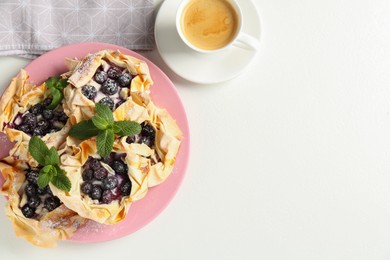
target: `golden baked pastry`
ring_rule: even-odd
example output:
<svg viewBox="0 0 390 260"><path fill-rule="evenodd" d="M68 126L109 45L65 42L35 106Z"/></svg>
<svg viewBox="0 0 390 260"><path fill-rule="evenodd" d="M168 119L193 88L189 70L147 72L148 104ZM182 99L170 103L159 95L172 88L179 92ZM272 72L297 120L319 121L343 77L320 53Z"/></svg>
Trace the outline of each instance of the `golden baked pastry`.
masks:
<svg viewBox="0 0 390 260"><path fill-rule="evenodd" d="M104 98L113 102L102 102L112 106L115 120L132 120L141 123L147 120L148 124L143 125L145 129L142 133L146 133L148 129L153 132L147 138L140 136L127 139L131 144L131 151L139 156L146 158L149 170L147 179L149 188L159 184L167 178L172 170L180 144L182 133L175 121L165 109L158 108L150 99L150 87L153 83L147 64L143 61L128 55L124 55L118 51L108 50L104 50L88 55L82 60L68 60L68 66L70 70L66 75L69 79L70 86L65 89L65 111L70 115L72 123L78 122L89 119L95 114L95 102L101 103ZM136 161L145 160L135 157ZM145 107L145 112L138 107ZM149 138L149 142L142 142ZM147 143L150 145L141 145Z"/></svg>
<svg viewBox="0 0 390 260"><path fill-rule="evenodd" d="M110 224L114 224L120 221L125 217L132 202L142 198L146 193L147 187L142 187L137 184L142 184L143 179L135 179L129 173L129 157L121 142L114 143L114 147L110 156L103 158L97 153L95 137L82 142L76 146L71 145L64 148L65 155L61 156L61 162L72 184L72 188L69 192L65 192L54 187L53 192L66 206L75 211L81 216L101 223Z"/></svg>
<svg viewBox="0 0 390 260"><path fill-rule="evenodd" d="M63 167L72 183L72 188L70 192L66 192L53 188L53 193L58 196L65 205L82 216L101 223L114 224L124 219L127 213L131 203L144 197L149 188L162 182L171 174L180 143L181 133L175 122L165 110L157 109L150 100L147 107L139 106L130 98L113 113L115 121L128 120L135 121L141 124L142 130L140 134L128 137L117 137L111 155L102 159L97 152L96 141L94 137L83 142L68 136L61 160Z"/></svg>
<svg viewBox="0 0 390 260"><path fill-rule="evenodd" d="M160 184L167 178L172 171L179 147L182 134L175 121L166 110L158 108L150 99L149 90L152 80L146 63L133 57L121 54L119 51L104 50L88 55L82 60L68 60L70 71L65 74L70 84L65 90L65 103L64 108L73 124L90 119L95 115L95 103L107 104L113 111L114 121L135 121L141 124L142 130L140 134L127 137L116 137L112 153L109 158L101 158L97 152L95 138L90 139L82 142L72 137L67 138L64 155L61 159L63 165L72 183L72 190L68 193L56 189L52 190L68 207L84 217L101 223L114 224L122 220L126 215L131 203L144 197L150 187ZM131 188L129 196L121 190L124 183L122 178L128 178ZM104 181L109 176L114 183L111 190ZM113 103L101 102L105 99L109 99ZM120 170L126 168L125 173ZM98 166L93 168L90 164Z"/></svg>
<svg viewBox="0 0 390 260"><path fill-rule="evenodd" d="M70 127L67 116L64 112L61 103L55 109L47 109L52 100L51 93L44 83L38 86L28 83L28 76L25 70L21 70L19 74L13 79L0 100L0 131L5 133L11 141L16 143L10 151L10 156L4 159L6 162L19 167L25 168L27 164L33 167L37 166L36 161L31 158L28 153L28 144L31 135L39 135L48 146L53 146L57 148L64 142Z"/></svg>
<svg viewBox="0 0 390 260"><path fill-rule="evenodd" d="M39 189L36 184L38 176L38 171L31 169L22 169L10 166L10 165L0 162L0 170L5 180L2 190L3 194L8 197L8 201L6 205L6 215L12 222L16 235L25 239L35 245L42 247L55 247L57 240L64 240L70 237L86 220L80 217L77 213L69 209L56 197L52 195L49 185L43 189Z"/></svg>
<svg viewBox="0 0 390 260"><path fill-rule="evenodd" d="M151 78L147 64L143 61L128 55L124 55L118 51L107 50L103 50L92 54L88 54L83 60L68 60L68 66L70 71L65 74L69 79L70 86L65 89L64 93L66 102L64 108L66 113L71 116L72 123L76 123L92 117L95 113L94 109L95 103L102 103L108 105L113 111L131 97L131 92L144 92L149 91L150 86L153 82Z"/></svg>
<svg viewBox="0 0 390 260"><path fill-rule="evenodd" d="M183 134L182 133L176 122L166 110L158 107L153 103L149 95L145 95L145 93L137 93L132 96L148 111L149 118L141 124L142 128L141 134L126 138L126 142L130 144L129 148L132 154L139 156L133 160L138 161L146 160L149 169L147 178L148 182L148 187L153 187L165 181L172 172ZM120 109L113 114L122 121L119 115Z"/></svg>

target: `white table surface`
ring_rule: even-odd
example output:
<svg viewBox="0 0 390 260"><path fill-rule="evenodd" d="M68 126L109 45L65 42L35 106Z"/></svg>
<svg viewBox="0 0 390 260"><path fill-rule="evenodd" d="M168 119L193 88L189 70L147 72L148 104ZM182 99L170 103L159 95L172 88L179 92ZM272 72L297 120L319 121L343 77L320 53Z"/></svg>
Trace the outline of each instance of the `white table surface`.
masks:
<svg viewBox="0 0 390 260"><path fill-rule="evenodd" d="M245 259L390 259L390 10L390 2L386 0L303 0L299 1L277 0L270 1L256 0L262 19L263 36L260 53L250 67L239 77L229 82L208 86L191 84L174 75L165 65L156 50L145 55L163 69L176 85L186 109L190 124L192 145L190 164L184 181L176 197L161 215L148 225L130 236L110 242L95 244L76 244L62 241L56 249L49 250L37 248L16 237L5 214L0 214L0 259ZM20 58L0 58L0 86L5 87L9 81L28 61ZM0 207L6 203L2 198Z"/></svg>

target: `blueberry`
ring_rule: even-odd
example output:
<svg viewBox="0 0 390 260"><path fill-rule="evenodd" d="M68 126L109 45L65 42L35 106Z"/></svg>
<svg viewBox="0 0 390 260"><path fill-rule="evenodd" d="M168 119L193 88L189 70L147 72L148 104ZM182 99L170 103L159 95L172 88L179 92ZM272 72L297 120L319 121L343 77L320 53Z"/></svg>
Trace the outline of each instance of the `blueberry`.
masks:
<svg viewBox="0 0 390 260"><path fill-rule="evenodd" d="M29 183L33 184L37 184L37 181L39 176L39 172L34 170L29 170L26 174L26 178Z"/></svg>
<svg viewBox="0 0 390 260"><path fill-rule="evenodd" d="M120 188L121 191L123 196L129 196L131 192L132 186L132 184L130 180L129 182L125 182Z"/></svg>
<svg viewBox="0 0 390 260"><path fill-rule="evenodd" d="M140 135L141 135L140 142L145 144L147 145L151 148L153 145L155 141L155 130L151 125L144 123L142 125L142 129Z"/></svg>
<svg viewBox="0 0 390 260"><path fill-rule="evenodd" d="M142 126L141 134L142 136L146 136L149 137L149 136L154 138L155 136L155 130L151 125L147 124L144 123Z"/></svg>
<svg viewBox="0 0 390 260"><path fill-rule="evenodd" d="M43 136L45 133L44 129L37 127L33 129L33 133L32 134L36 136Z"/></svg>
<svg viewBox="0 0 390 260"><path fill-rule="evenodd" d="M151 148L152 148L152 147L154 143L154 138L153 138L149 136L141 136L140 141L140 143L144 143L145 144Z"/></svg>
<svg viewBox="0 0 390 260"><path fill-rule="evenodd" d="M40 205L41 201L42 200L38 197L31 197L27 200L29 201L27 202L30 207L32 208L36 208Z"/></svg>
<svg viewBox="0 0 390 260"><path fill-rule="evenodd" d="M117 84L114 80L110 79L107 79L102 85L101 90L104 94L109 95L113 95L117 93L119 88Z"/></svg>
<svg viewBox="0 0 390 260"><path fill-rule="evenodd" d="M42 102L43 106L47 107L48 106L51 104L52 100L51 98L47 98Z"/></svg>
<svg viewBox="0 0 390 260"><path fill-rule="evenodd" d="M97 91L95 87L90 85L86 85L82 87L82 94L87 98L91 100L95 100L94 99L96 96L97 95Z"/></svg>
<svg viewBox="0 0 390 260"><path fill-rule="evenodd" d="M111 98L107 97L102 98L99 102L101 104L107 105L111 110L114 108L114 102Z"/></svg>
<svg viewBox="0 0 390 260"><path fill-rule="evenodd" d="M102 184L102 188L105 190L111 190L117 187L118 183L118 181L116 177L114 176L109 176L103 180Z"/></svg>
<svg viewBox="0 0 390 260"><path fill-rule="evenodd" d="M18 126L17 125L16 129L25 133L31 133L32 128L26 125L23 124Z"/></svg>
<svg viewBox="0 0 390 260"><path fill-rule="evenodd" d="M94 173L95 172L91 169L88 169L84 171L82 175L82 179L85 181L89 181L93 179Z"/></svg>
<svg viewBox="0 0 390 260"><path fill-rule="evenodd" d="M27 184L25 188L25 192L27 196L32 197L36 196L37 192L37 187L38 189L37 185L33 184L29 184L31 183Z"/></svg>
<svg viewBox="0 0 390 260"><path fill-rule="evenodd" d="M102 195L102 191L101 187L97 185L93 185L93 186L92 190L90 194L91 198L96 200L100 200L100 199Z"/></svg>
<svg viewBox="0 0 390 260"><path fill-rule="evenodd" d="M122 178L123 176L123 181L121 182L130 182L130 178L129 178L128 174L124 174L126 175L121 175Z"/></svg>
<svg viewBox="0 0 390 260"><path fill-rule="evenodd" d="M62 111L61 111L58 116L59 121L65 124L66 124L67 120L68 120L68 116Z"/></svg>
<svg viewBox="0 0 390 260"><path fill-rule="evenodd" d="M44 108L43 104L39 103L30 108L29 112L37 115L42 114Z"/></svg>
<svg viewBox="0 0 390 260"><path fill-rule="evenodd" d="M23 120L23 124L28 126L29 127L34 128L36 126L37 122L37 120L36 115L32 114L33 113L29 113L27 114L22 118Z"/></svg>
<svg viewBox="0 0 390 260"><path fill-rule="evenodd" d="M107 73L105 71L101 70L100 70L96 72L94 76L95 81L100 84L102 84L105 80L106 82L107 77Z"/></svg>
<svg viewBox="0 0 390 260"><path fill-rule="evenodd" d="M104 204L108 204L112 202L114 196L113 195L111 191L109 190L105 190L102 195L102 203Z"/></svg>
<svg viewBox="0 0 390 260"><path fill-rule="evenodd" d="M44 207L49 211L51 211L55 209L60 206L61 203L58 197L54 196L50 196L49 198L48 196L44 202Z"/></svg>
<svg viewBox="0 0 390 260"><path fill-rule="evenodd" d="M33 218L35 215L35 209L30 207L28 204L25 204L22 208L21 210L23 214L26 218Z"/></svg>
<svg viewBox="0 0 390 260"><path fill-rule="evenodd" d="M46 109L44 111L43 109L42 115L44 119L49 120L53 118L54 116L54 114L52 110Z"/></svg>
<svg viewBox="0 0 390 260"><path fill-rule="evenodd" d="M84 194L88 194L88 195L92 192L93 186L94 185L90 182L83 182L81 185L81 190Z"/></svg>
<svg viewBox="0 0 390 260"><path fill-rule="evenodd" d="M113 154L112 154L108 156L107 156L102 159L102 162L111 166L114 161Z"/></svg>
<svg viewBox="0 0 390 260"><path fill-rule="evenodd" d="M131 136L127 137L126 142L130 144L133 143L137 142L136 141L136 135Z"/></svg>
<svg viewBox="0 0 390 260"><path fill-rule="evenodd" d="M121 161L119 160L117 160L113 162L112 167L115 172L119 174L126 174L128 169L127 170L127 165Z"/></svg>
<svg viewBox="0 0 390 260"><path fill-rule="evenodd" d="M122 87L130 87L130 83L132 79L132 75L128 73L123 73L122 76L121 74L117 80L118 84Z"/></svg>
<svg viewBox="0 0 390 260"><path fill-rule="evenodd" d="M91 166L92 170L96 171L96 170L101 168L102 167L99 161L100 160L98 160L95 158L90 157L89 162L88 161L90 168Z"/></svg>
<svg viewBox="0 0 390 260"><path fill-rule="evenodd" d="M121 74L121 69L120 69L117 67L110 67L107 72L108 77L114 79L118 78Z"/></svg>
<svg viewBox="0 0 390 260"><path fill-rule="evenodd" d="M102 180L106 178L108 174L107 170L104 168L102 167L94 171L94 178L98 180Z"/></svg>
<svg viewBox="0 0 390 260"><path fill-rule="evenodd" d="M39 195L43 195L47 193L48 193L48 186L47 186L43 188L39 188L38 186L37 192Z"/></svg>
<svg viewBox="0 0 390 260"><path fill-rule="evenodd" d="M37 128L41 128L42 130L46 130L48 129L50 125L49 122L44 119L43 119L37 123Z"/></svg>
<svg viewBox="0 0 390 260"><path fill-rule="evenodd" d="M46 190L47 194L51 195L52 197L53 195L53 194L49 185L48 187L47 185Z"/></svg>

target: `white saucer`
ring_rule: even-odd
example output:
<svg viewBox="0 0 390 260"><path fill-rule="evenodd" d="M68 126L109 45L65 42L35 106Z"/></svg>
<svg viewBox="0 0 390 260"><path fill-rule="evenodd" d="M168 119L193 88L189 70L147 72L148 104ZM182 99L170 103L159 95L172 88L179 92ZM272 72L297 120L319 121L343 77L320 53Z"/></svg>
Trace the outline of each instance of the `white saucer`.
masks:
<svg viewBox="0 0 390 260"><path fill-rule="evenodd" d="M176 30L175 20L176 18L176 11L181 0L165 0L162 4L156 18L155 27L155 37L157 48L162 58L170 69L183 78L189 81L202 84L210 84L217 83L229 80L237 76L248 66L255 56L258 51L243 49L233 46L226 50L213 54L202 54L196 52L184 44ZM261 28L259 15L255 5L249 0L237 0L242 10L243 16L243 22L242 31L260 40Z"/></svg>

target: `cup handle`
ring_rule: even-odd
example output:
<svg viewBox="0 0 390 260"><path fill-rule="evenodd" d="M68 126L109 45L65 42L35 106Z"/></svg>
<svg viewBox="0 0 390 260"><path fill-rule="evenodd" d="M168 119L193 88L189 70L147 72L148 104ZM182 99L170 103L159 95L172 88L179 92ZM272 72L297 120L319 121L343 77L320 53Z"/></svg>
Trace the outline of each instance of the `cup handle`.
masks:
<svg viewBox="0 0 390 260"><path fill-rule="evenodd" d="M257 51L259 49L260 45L260 41L256 38L248 34L244 33L240 33L237 38L233 45L237 47L249 50L253 50Z"/></svg>

